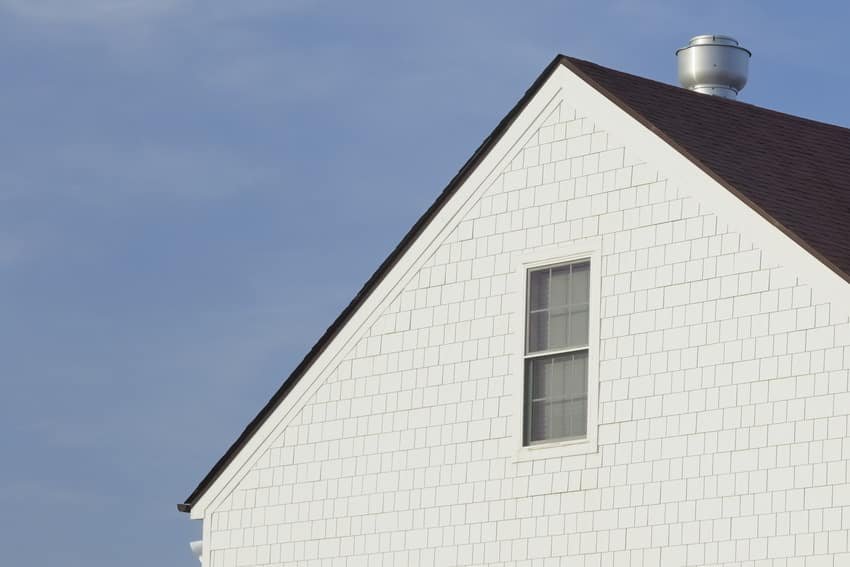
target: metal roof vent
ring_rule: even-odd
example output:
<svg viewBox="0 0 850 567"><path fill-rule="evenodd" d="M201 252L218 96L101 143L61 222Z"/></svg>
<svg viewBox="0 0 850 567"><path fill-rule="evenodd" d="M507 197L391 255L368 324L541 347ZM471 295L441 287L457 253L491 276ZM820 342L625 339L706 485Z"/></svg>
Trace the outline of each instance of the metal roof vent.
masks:
<svg viewBox="0 0 850 567"><path fill-rule="evenodd" d="M731 37L723 35L700 35L692 38L686 46L676 51L678 66L678 78L683 87L702 93L734 99L747 83L748 73L748 65L751 55L750 51L740 46L739 42Z"/></svg>

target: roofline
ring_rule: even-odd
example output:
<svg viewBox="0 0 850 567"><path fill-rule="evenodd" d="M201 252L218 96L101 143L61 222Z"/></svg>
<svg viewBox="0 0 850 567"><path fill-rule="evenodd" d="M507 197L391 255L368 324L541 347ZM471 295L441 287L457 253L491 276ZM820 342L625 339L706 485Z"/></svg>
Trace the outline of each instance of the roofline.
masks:
<svg viewBox="0 0 850 567"><path fill-rule="evenodd" d="M777 220L666 134L575 65L572 58L559 54L552 60L511 110L481 144L444 189L434 202L418 220L358 292L352 300L320 338L271 398L201 481L184 502L176 505L179 511L188 513L286 397L316 360L323 353L340 331L386 276L459 188L506 132L559 66L563 65L614 104L677 151L719 184L844 280L850 284L850 276L788 228ZM732 104L747 104L736 101ZM794 116L801 120L811 120Z"/></svg>
<svg viewBox="0 0 850 567"><path fill-rule="evenodd" d="M715 172L681 145L653 124L645 117L636 111L588 75L572 62L572 58L560 54L562 64L618 107L660 138L723 187L788 237L844 280L850 284L850 274L845 272L793 231L787 227ZM757 107L758 108L804 121L817 122L809 119ZM737 101L727 101L731 104L748 104ZM825 123L818 123L837 128L843 127Z"/></svg>
<svg viewBox="0 0 850 567"><path fill-rule="evenodd" d="M352 300L320 338L271 398L202 480L184 502L176 504L179 511L188 513L286 397L311 366L326 349L340 331L386 276L484 158L499 141L524 109L559 66L565 63L566 57L558 54L547 66L516 104L481 144L444 189L434 202L418 220L358 292Z"/></svg>

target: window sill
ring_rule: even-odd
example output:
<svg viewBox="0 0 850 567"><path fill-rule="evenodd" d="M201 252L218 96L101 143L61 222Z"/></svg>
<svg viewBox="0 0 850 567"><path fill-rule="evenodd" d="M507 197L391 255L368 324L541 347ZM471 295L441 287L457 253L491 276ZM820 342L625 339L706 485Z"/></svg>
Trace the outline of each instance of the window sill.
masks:
<svg viewBox="0 0 850 567"><path fill-rule="evenodd" d="M598 448L596 440L592 438L586 437L587 438L574 439L529 445L525 445L518 448L513 458L513 462L522 462L526 461L565 457L587 454L596 453Z"/></svg>

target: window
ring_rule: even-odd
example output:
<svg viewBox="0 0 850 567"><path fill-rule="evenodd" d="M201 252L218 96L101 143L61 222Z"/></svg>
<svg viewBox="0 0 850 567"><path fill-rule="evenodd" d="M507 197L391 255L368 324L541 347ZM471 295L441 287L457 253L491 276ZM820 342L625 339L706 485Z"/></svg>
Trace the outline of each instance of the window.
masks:
<svg viewBox="0 0 850 567"><path fill-rule="evenodd" d="M514 462L596 453L598 449L600 378L601 295L603 290L601 249L602 238L594 237L540 248L516 257L510 287L512 307L511 330L514 338L509 365L511 398L513 403L510 424Z"/></svg>
<svg viewBox="0 0 850 567"><path fill-rule="evenodd" d="M523 445L529 446L546 442L585 439L588 432L588 403L590 324L590 260L581 260L529 269L527 273L526 291L524 378Z"/></svg>

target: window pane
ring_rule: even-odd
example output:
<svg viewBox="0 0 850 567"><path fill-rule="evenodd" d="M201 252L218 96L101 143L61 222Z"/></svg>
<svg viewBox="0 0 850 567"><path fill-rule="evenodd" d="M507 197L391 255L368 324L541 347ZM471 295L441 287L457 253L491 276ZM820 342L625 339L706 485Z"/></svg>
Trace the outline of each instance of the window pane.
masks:
<svg viewBox="0 0 850 567"><path fill-rule="evenodd" d="M568 305L569 300L570 274L571 268L571 264L551 268L549 306L554 307Z"/></svg>
<svg viewBox="0 0 850 567"><path fill-rule="evenodd" d="M540 401L531 403L530 424L530 442L551 438L549 431L549 423L550 419L546 401Z"/></svg>
<svg viewBox="0 0 850 567"><path fill-rule="evenodd" d="M571 311L569 317L568 337L567 346L584 346L588 344L589 315L588 310L588 305L578 307L574 307Z"/></svg>
<svg viewBox="0 0 850 567"><path fill-rule="evenodd" d="M588 354L587 350L579 352L573 353L571 371L571 382L574 386L573 391L582 395L587 395Z"/></svg>
<svg viewBox="0 0 850 567"><path fill-rule="evenodd" d="M549 328L548 342L542 350L563 348L568 345L569 310L565 308L554 308L549 310L549 321L548 330Z"/></svg>
<svg viewBox="0 0 850 567"><path fill-rule="evenodd" d="M529 281L529 306L530 310L534 310L545 309L549 304L549 268L540 270L530 272Z"/></svg>
<svg viewBox="0 0 850 567"><path fill-rule="evenodd" d="M546 350L549 342L548 334L549 324L548 319L550 314L546 311L529 314L528 329L528 352L533 352Z"/></svg>
<svg viewBox="0 0 850 567"><path fill-rule="evenodd" d="M565 392L564 397L575 399L585 397L587 393L586 379L587 373L587 351L574 353L565 370Z"/></svg>
<svg viewBox="0 0 850 567"><path fill-rule="evenodd" d="M582 437L586 435L587 424L586 411L587 404L586 399L565 402L565 420L563 426L563 430L560 437Z"/></svg>
<svg viewBox="0 0 850 567"><path fill-rule="evenodd" d="M546 372L551 369L550 365L541 364L531 366L529 374L528 387L530 387L528 394L531 400L544 400L551 395L550 388L551 372Z"/></svg>
<svg viewBox="0 0 850 567"><path fill-rule="evenodd" d="M589 262L583 262L570 265L572 269L570 286L571 290L570 301L571 305L581 304L585 304L589 302Z"/></svg>
<svg viewBox="0 0 850 567"><path fill-rule="evenodd" d="M527 443L584 436L587 428L587 351L578 352L528 359L526 363L526 388L525 421L526 425L525 438Z"/></svg>
<svg viewBox="0 0 850 567"><path fill-rule="evenodd" d="M563 377L568 375L572 361L567 357L557 357L547 358L546 369L547 367L547 375L550 379L550 384L548 392L548 399L563 399L567 394L567 384Z"/></svg>

